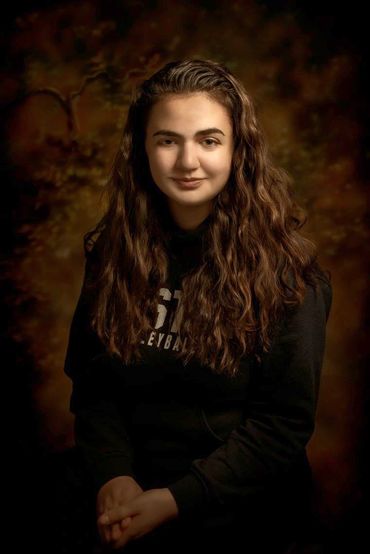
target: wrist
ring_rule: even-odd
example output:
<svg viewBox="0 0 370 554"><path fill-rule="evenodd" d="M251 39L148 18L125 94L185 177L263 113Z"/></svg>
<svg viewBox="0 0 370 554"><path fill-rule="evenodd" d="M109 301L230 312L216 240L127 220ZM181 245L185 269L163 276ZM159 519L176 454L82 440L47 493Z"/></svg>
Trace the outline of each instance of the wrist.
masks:
<svg viewBox="0 0 370 554"><path fill-rule="evenodd" d="M168 488L163 488L161 489L160 490L162 495L168 509L168 513L170 518L176 518L179 514L179 510L176 502L174 497L171 492Z"/></svg>

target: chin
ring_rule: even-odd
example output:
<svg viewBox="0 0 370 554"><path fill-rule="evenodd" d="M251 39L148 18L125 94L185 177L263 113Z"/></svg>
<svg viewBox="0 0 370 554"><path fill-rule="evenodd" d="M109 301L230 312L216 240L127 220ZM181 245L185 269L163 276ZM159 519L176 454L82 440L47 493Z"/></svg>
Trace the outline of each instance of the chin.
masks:
<svg viewBox="0 0 370 554"><path fill-rule="evenodd" d="M169 200L178 204L186 206L195 205L199 205L204 204L210 202L211 199L205 198L195 197L195 195L192 196L194 197L175 197L170 197Z"/></svg>

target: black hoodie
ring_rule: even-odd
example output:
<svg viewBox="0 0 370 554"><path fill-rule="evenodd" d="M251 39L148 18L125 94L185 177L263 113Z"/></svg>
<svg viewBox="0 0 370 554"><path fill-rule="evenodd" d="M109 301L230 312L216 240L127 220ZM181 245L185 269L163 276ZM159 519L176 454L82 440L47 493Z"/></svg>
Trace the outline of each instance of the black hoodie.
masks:
<svg viewBox="0 0 370 554"><path fill-rule="evenodd" d="M314 430L320 377L324 355L326 325L332 301L332 288L323 279L317 292L308 285L303 304L296 308L281 324L268 353L264 354L259 364L250 356L242 357L238 375L233 378L216 374L206 367L194 362L184 365L175 359L174 353L178 348L176 329L176 313L181 297L181 276L199 261L202 252L204 232L209 224L209 216L193 231L184 231L172 223L169 247L171 267L167 286L160 291L162 298L155 330L141 343L142 363L126 365L108 355L89 325L87 310L89 299L85 286L93 262L98 253L98 240L91 252L86 252L85 276L79 300L72 321L65 363L65 373L74 381L70 409L75 415L75 441L83 456L95 493L107 481L119 475L132 475L144 489L167 487L175 498L181 520L206 518L208 514L221 514L226 522L229 515L252 514L267 522L289 511L289 517L309 499L311 488L311 473L305 448Z"/></svg>

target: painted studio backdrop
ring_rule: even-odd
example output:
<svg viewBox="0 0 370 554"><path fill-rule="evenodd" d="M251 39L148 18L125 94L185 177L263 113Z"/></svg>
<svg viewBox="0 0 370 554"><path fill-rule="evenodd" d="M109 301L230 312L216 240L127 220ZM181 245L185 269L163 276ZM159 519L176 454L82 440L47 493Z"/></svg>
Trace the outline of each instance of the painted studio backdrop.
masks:
<svg viewBox="0 0 370 554"><path fill-rule="evenodd" d="M370 231L366 228L365 115L368 111L364 66L365 33L364 21L354 4L333 10L311 2L215 1L103 1L71 2L11 2L9 15L3 21L1 84L2 121L5 125L2 165L2 244L5 255L2 265L2 311L7 323L3 337L3 370L10 381L4 395L11 403L10 439L15 457L13 466L20 476L47 452L60 451L73 445L73 416L69 412L70 380L62 373L69 327L82 282L84 261L83 235L102 217L100 195L112 163L133 86L168 61L188 57L204 57L221 61L240 77L251 94L275 161L293 176L297 199L307 211L306 234L318 243L321 265L332 272L334 299L329 322L315 433L308 447L322 519L332 534L332 552L344 540L355 540L361 530L365 509L365 467L368 462L365 398L366 322L365 298L367 290Z"/></svg>

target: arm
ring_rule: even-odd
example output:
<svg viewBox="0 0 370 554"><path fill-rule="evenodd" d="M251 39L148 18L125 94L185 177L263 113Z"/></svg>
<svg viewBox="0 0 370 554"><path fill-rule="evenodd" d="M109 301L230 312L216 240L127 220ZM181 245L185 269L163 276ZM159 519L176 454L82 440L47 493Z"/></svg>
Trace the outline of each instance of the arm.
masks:
<svg viewBox="0 0 370 554"><path fill-rule="evenodd" d="M70 403L70 411L75 414L74 430L76 446L81 452L96 494L107 481L116 477L125 475L133 477L133 449L124 422L122 414L118 408L118 397L120 390L117 377L114 372L114 360L106 354L104 347L89 325L88 311L89 303L89 295L86 288L87 281L91 274L97 245L95 245L93 250L86 255L84 279L79 299L72 319L64 368L65 372L72 381L73 387Z"/></svg>
<svg viewBox="0 0 370 554"><path fill-rule="evenodd" d="M307 287L303 304L294 309L284 321L275 337L268 353L264 354L261 363L256 366L248 400L246 420L231 432L225 443L205 458L193 460L188 473L168 487L178 506L180 516L197 514L211 505L237 506L244 503L264 491L281 477L288 474L294 464L302 455L313 432L320 377L324 353L326 324L332 301L332 287L322 283L316 293L311 286Z"/></svg>

